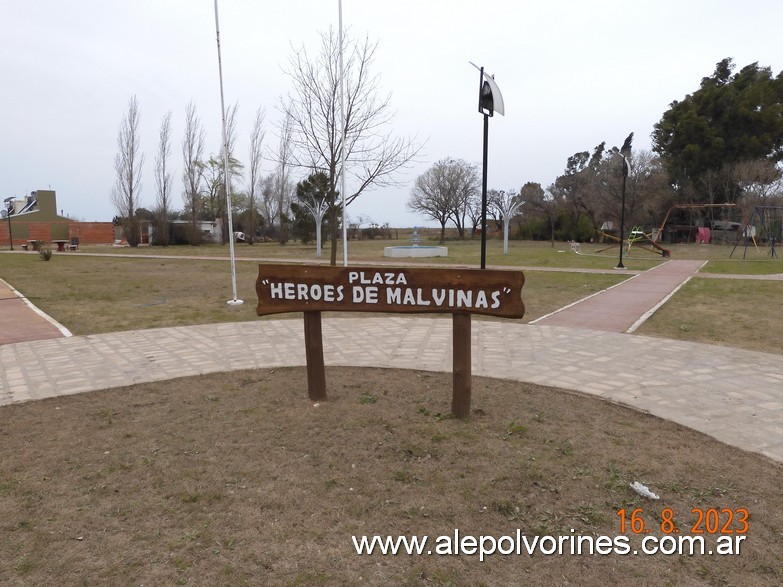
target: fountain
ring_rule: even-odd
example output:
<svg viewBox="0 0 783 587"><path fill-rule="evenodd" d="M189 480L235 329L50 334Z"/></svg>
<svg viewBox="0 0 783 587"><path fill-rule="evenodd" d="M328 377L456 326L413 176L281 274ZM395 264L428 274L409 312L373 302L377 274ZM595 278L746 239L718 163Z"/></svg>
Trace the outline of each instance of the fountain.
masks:
<svg viewBox="0 0 783 587"><path fill-rule="evenodd" d="M384 257L394 257L398 258L405 257L444 257L448 256L448 248L444 246L419 246L421 239L419 235L417 227L414 227L413 232L409 240L412 245L406 246L400 246L384 247Z"/></svg>

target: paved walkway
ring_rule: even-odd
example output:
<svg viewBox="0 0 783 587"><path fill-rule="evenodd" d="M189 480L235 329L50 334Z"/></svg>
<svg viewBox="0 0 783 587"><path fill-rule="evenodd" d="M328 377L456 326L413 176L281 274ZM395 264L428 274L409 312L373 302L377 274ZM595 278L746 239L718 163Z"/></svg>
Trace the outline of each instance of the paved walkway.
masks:
<svg viewBox="0 0 783 587"><path fill-rule="evenodd" d="M64 327L42 312L25 298L8 283L0 278L0 345L33 340L42 340L70 336L70 332Z"/></svg>
<svg viewBox="0 0 783 587"><path fill-rule="evenodd" d="M623 403L704 432L724 442L783 461L783 363L781 356L730 348L590 330L520 324L515 321L473 321L473 374L556 386L579 391ZM239 323L156 329L56 339L0 346L0 404L233 369L305 365L303 324L301 319L278 319ZM451 319L389 316L368 318L324 318L325 361L327 365L385 367L451 371Z"/></svg>
<svg viewBox="0 0 783 587"><path fill-rule="evenodd" d="M711 435L721 441L783 461L783 356L716 346L636 336L588 327L565 327L545 323L523 324L513 321L473 320L473 374L555 386L591 394L640 409ZM85 336L53 338L0 345L0 405L171 378L237 369L304 365L304 337L301 319L270 319L241 323L155 329ZM326 364L451 371L452 320L392 315L364 318L346 314L322 321ZM2 306L1 316L8 320L8 308L34 316L28 305ZM621 289L621 285L591 299L604 297L617 313L620 308L609 293ZM627 287L648 274L656 275L654 269L625 282ZM679 283L689 277L684 268Z"/></svg>
<svg viewBox="0 0 783 587"><path fill-rule="evenodd" d="M632 332L685 283L707 262L703 261L682 260L670 260L650 270L634 275L622 283L533 321L534 324L585 328L613 332Z"/></svg>

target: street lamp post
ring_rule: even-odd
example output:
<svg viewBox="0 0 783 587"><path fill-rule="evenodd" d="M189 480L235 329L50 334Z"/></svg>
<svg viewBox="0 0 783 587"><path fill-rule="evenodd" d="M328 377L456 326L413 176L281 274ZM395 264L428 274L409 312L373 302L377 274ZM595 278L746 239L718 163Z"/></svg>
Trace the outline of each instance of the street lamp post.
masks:
<svg viewBox="0 0 783 587"><path fill-rule="evenodd" d="M488 119L492 114L491 105L492 101L490 93L489 101L490 103L490 114L483 113L483 147L482 170L482 188L481 211L481 241L480 264L481 269L486 269L486 244L487 218L487 193L488 161Z"/></svg>
<svg viewBox="0 0 783 587"><path fill-rule="evenodd" d="M623 258L624 233L625 211L626 184L630 169L630 165L628 160L626 154L630 155L632 147L632 142L634 134L632 131L625 140L621 148L618 151L615 147L612 152L622 157L623 162L622 173L623 178L621 198L620 233L620 245L619 262L616 269L624 269Z"/></svg>
<svg viewBox="0 0 783 587"><path fill-rule="evenodd" d="M626 183L629 171L629 164L627 158L621 154L623 161L622 173L623 177L621 196L621 206L620 229L620 245L619 262L616 268L619 269L624 269L623 258L624 231L625 209L626 187Z"/></svg>
<svg viewBox="0 0 783 587"><path fill-rule="evenodd" d="M9 197L4 200L6 207L6 214L8 221L9 240L10 244L10 250L12 251L14 250L13 245L12 229L11 214L11 203L14 199L13 197Z"/></svg>
<svg viewBox="0 0 783 587"><path fill-rule="evenodd" d="M481 219L481 269L486 269L486 239L487 183L488 143L488 119L496 112L504 116L504 104L502 96L493 76L486 74L484 68L469 62L480 71L479 112L484 116L483 133L482 202Z"/></svg>

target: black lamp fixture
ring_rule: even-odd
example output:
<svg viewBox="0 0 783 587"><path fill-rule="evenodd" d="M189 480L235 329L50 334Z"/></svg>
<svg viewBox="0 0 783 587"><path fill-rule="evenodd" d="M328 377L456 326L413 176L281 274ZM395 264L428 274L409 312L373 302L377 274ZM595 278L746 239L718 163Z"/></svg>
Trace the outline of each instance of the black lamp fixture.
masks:
<svg viewBox="0 0 783 587"><path fill-rule="evenodd" d="M488 120L495 112L504 116L504 104L502 94L494 80L494 76L485 73L484 68L468 62L480 71L479 105L478 110L484 117L483 134L483 152L481 230L481 269L486 269L486 241L487 183L488 139Z"/></svg>
<svg viewBox="0 0 783 587"><path fill-rule="evenodd" d="M8 226L10 246L10 250L12 251L14 250L13 245L12 229L11 214L11 208L12 210L11 204L15 199L12 197L7 197L4 201L6 208L6 215L8 222Z"/></svg>

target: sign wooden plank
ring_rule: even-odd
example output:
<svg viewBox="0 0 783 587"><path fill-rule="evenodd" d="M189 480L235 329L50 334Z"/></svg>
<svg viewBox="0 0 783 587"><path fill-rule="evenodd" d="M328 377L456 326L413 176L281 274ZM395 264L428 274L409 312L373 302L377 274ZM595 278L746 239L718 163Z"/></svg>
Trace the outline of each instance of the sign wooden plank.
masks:
<svg viewBox="0 0 783 587"><path fill-rule="evenodd" d="M479 314L510 318L521 318L525 314L521 293L525 277L521 271L417 267L392 268L361 266L341 267L323 266L260 264L256 288L258 298L257 315L263 315L287 312L351 311L360 312L429 313L456 313Z"/></svg>
<svg viewBox="0 0 783 587"><path fill-rule="evenodd" d="M323 351L323 344L321 320L320 312L308 312L304 312L304 326L306 361L308 385L308 395L312 401L322 401L326 399L326 384Z"/></svg>
<svg viewBox="0 0 783 587"><path fill-rule="evenodd" d="M469 417L471 408L472 379L471 374L472 370L471 357L471 314L453 314L453 380L452 403L452 413L455 417L464 419Z"/></svg>

